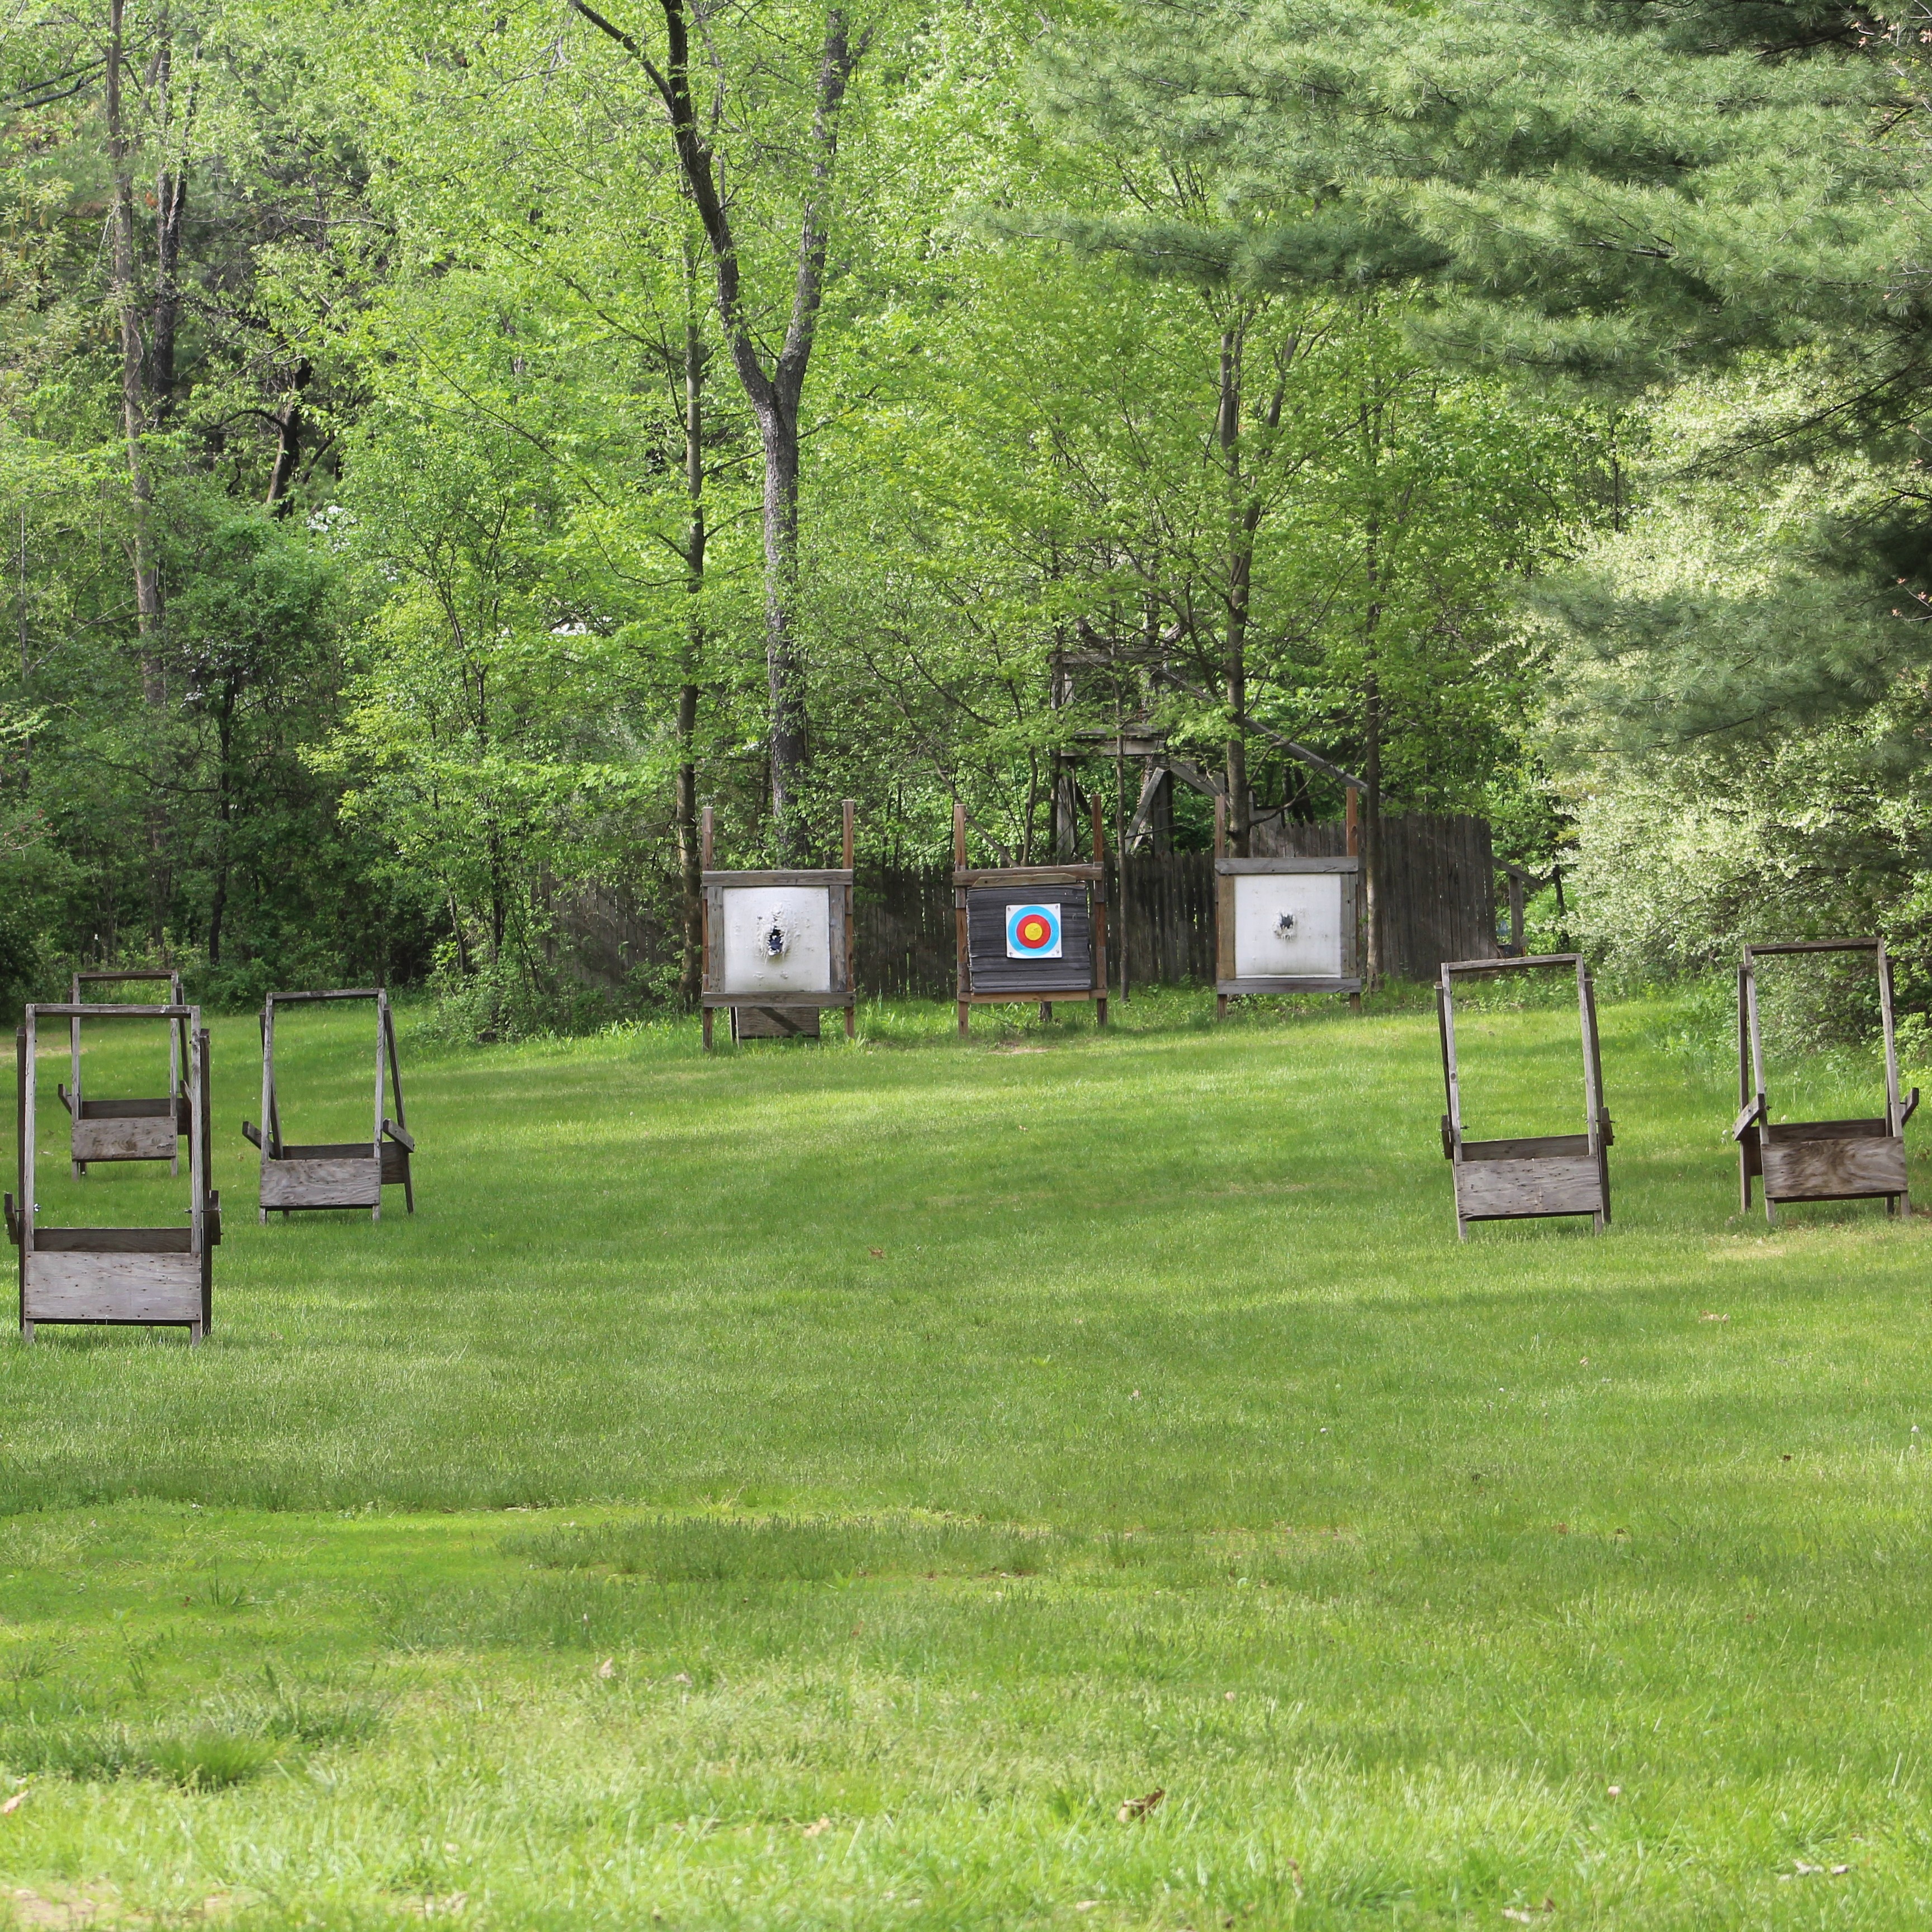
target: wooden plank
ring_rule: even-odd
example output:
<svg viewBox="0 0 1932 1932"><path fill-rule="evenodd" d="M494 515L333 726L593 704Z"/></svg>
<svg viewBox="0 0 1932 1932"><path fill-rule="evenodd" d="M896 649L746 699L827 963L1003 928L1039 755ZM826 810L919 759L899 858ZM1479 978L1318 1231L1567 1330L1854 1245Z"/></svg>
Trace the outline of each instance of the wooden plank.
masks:
<svg viewBox="0 0 1932 1932"><path fill-rule="evenodd" d="M179 1324L200 1323L202 1309L200 1258L189 1253L36 1252L28 1258L23 1290L23 1316L27 1321Z"/></svg>
<svg viewBox="0 0 1932 1932"><path fill-rule="evenodd" d="M37 1004L33 1010L42 1018L94 1019L191 1019L197 1010L188 1005L130 1005L62 1003Z"/></svg>
<svg viewBox="0 0 1932 1932"><path fill-rule="evenodd" d="M1601 1214L1605 1206L1598 1160L1588 1153L1580 1156L1457 1162L1454 1169L1458 1214L1464 1220L1529 1218L1574 1214Z"/></svg>
<svg viewBox="0 0 1932 1932"><path fill-rule="evenodd" d="M1830 1139L1871 1139L1891 1137L1891 1128L1882 1118L1822 1121L1766 1124L1762 1130L1769 1142L1805 1142Z"/></svg>
<svg viewBox="0 0 1932 1932"><path fill-rule="evenodd" d="M192 1230L188 1228L68 1228L44 1227L36 1229L36 1252L72 1253L142 1253L187 1254L192 1252Z"/></svg>
<svg viewBox="0 0 1932 1932"><path fill-rule="evenodd" d="M1348 993L1359 992L1364 987L1360 977L1281 977L1252 976L1217 979L1215 986L1216 994L1223 997Z"/></svg>
<svg viewBox="0 0 1932 1932"><path fill-rule="evenodd" d="M830 988L841 995L840 1004L850 998L851 988L850 971L850 951L848 918L850 887L848 884L829 890L827 898L827 929Z"/></svg>
<svg viewBox="0 0 1932 1932"><path fill-rule="evenodd" d="M74 985L144 982L166 982L172 984L178 980L178 974L170 969L128 970L93 969L75 972L72 976Z"/></svg>
<svg viewBox="0 0 1932 1932"><path fill-rule="evenodd" d="M1747 958L1850 951L1876 951L1882 942L1875 938L1804 942L1755 943L1744 946L1742 951Z"/></svg>
<svg viewBox="0 0 1932 1932"><path fill-rule="evenodd" d="M704 887L702 892L705 922L705 941L701 985L705 995L722 993L724 982L724 886L714 884Z"/></svg>
<svg viewBox="0 0 1932 1932"><path fill-rule="evenodd" d="M374 1160L376 1150L370 1142L331 1144L284 1144L278 1158L285 1160Z"/></svg>
<svg viewBox="0 0 1932 1932"><path fill-rule="evenodd" d="M164 1118L146 1119L79 1120L72 1124L71 1157L82 1163L172 1160L178 1154L178 1130L174 1119Z"/></svg>
<svg viewBox="0 0 1932 1932"><path fill-rule="evenodd" d="M1564 967L1574 969L1582 962L1581 955L1572 953L1548 956L1527 956L1515 958L1500 957L1442 962L1439 970L1450 974L1487 973L1526 969Z"/></svg>
<svg viewBox="0 0 1932 1932"><path fill-rule="evenodd" d="M82 1102L79 1117L84 1120L143 1119L179 1115L179 1102L165 1097L143 1099L114 1099Z"/></svg>
<svg viewBox="0 0 1932 1932"><path fill-rule="evenodd" d="M1504 1161L1549 1156L1588 1156L1592 1151L1589 1135L1586 1133L1479 1141L1463 1141L1461 1148L1462 1157L1468 1161Z"/></svg>
<svg viewBox="0 0 1932 1932"><path fill-rule="evenodd" d="M704 994L700 996L703 1007L710 1010L757 1008L779 1005L788 1009L818 1010L843 1008L850 1004L848 994L836 988L820 992L795 992L788 989L781 994L766 991L764 992Z"/></svg>
<svg viewBox="0 0 1932 1932"><path fill-rule="evenodd" d="M704 871L701 874L702 884L743 888L780 886L830 887L853 884L854 873L846 868L791 868L754 871Z"/></svg>
<svg viewBox="0 0 1932 1932"><path fill-rule="evenodd" d="M314 1208L364 1208L380 1206L381 1182L380 1163L377 1160L310 1160L286 1159L265 1162L260 1186L260 1203L264 1209Z"/></svg>
<svg viewBox="0 0 1932 1932"><path fill-rule="evenodd" d="M1906 1154L1902 1136L1880 1138L1822 1138L1799 1142L1768 1141L1762 1148L1763 1183L1768 1198L1784 1202L1857 1198L1904 1193L1907 1186Z"/></svg>
<svg viewBox="0 0 1932 1932"><path fill-rule="evenodd" d="M1356 873L1360 872L1360 860L1352 857L1291 857L1228 858L1216 860L1214 869L1217 874L1226 876Z"/></svg>
<svg viewBox="0 0 1932 1932"><path fill-rule="evenodd" d="M384 1185L404 1185L406 1190L410 1185L410 1150L399 1144L386 1139L382 1144L380 1155L381 1179Z"/></svg>
<svg viewBox="0 0 1932 1932"><path fill-rule="evenodd" d="M267 997L268 1004L308 1003L349 1000L378 1000L382 995L382 988L364 988L272 992Z"/></svg>
<svg viewBox="0 0 1932 1932"><path fill-rule="evenodd" d="M820 1013L818 1006L774 1006L768 998L762 1006L736 1003L731 1008L734 1040L821 1038Z"/></svg>
<svg viewBox="0 0 1932 1932"><path fill-rule="evenodd" d="M1069 863L1054 866L999 868L955 868L954 884L964 888L993 887L1029 888L1045 886L1069 886L1081 884L1102 884L1105 867L1099 863Z"/></svg>

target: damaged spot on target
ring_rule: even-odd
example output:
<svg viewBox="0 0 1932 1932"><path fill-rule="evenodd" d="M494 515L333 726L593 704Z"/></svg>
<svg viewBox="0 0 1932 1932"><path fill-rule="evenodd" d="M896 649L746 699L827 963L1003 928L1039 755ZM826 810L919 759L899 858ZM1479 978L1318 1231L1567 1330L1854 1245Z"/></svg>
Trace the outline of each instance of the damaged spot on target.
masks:
<svg viewBox="0 0 1932 1932"><path fill-rule="evenodd" d="M1005 910L1006 956L1017 959L1058 959L1062 957L1062 932L1060 908L1052 904L1008 904Z"/></svg>

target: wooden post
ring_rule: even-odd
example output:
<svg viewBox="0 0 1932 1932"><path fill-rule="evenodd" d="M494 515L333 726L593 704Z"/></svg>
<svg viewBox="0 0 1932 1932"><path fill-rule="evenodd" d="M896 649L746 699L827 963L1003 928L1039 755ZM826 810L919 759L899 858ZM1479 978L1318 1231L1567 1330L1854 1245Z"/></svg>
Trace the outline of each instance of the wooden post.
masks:
<svg viewBox="0 0 1932 1932"><path fill-rule="evenodd" d="M1461 1188L1455 1171L1461 1165L1462 1131L1460 1110L1460 1084L1454 1033L1452 982L1445 967L1442 974L1438 988L1438 1010L1452 1165L1452 1184L1455 1187L1456 1223L1459 1240L1467 1241L1466 1222L1462 1212Z"/></svg>
<svg viewBox="0 0 1932 1932"><path fill-rule="evenodd" d="M1892 966L1884 941L1880 938L1876 946L1876 963L1880 985L1886 1081L1886 1117L1888 1134L1903 1137L1904 1124L1895 1037ZM1909 1192L1903 1190L1898 1196L1888 1198L1888 1212L1910 1216Z"/></svg>
<svg viewBox="0 0 1932 1932"><path fill-rule="evenodd" d="M1766 1090L1760 1026L1755 981L1754 962L1748 962L1745 970L1748 1034L1754 1092L1761 1095ZM1769 1176L1765 1178L1765 1206L1768 1226L1775 1226L1775 1208L1769 1190ZM1761 1149L1768 1138L1768 1109L1757 1127Z"/></svg>
<svg viewBox="0 0 1932 1932"><path fill-rule="evenodd" d="M1225 792L1216 794L1214 802L1214 856L1217 861L1226 856L1228 808ZM1222 896L1218 874L1215 880L1214 898L1216 925L1215 951L1219 977L1219 964L1222 958L1226 937L1218 930L1221 914ZM1217 993L1216 1002L1216 1021L1225 1020L1228 1005L1228 997Z"/></svg>
<svg viewBox="0 0 1932 1932"><path fill-rule="evenodd" d="M1739 1103L1740 1113L1750 1106L1753 1099L1746 1010L1748 967L1741 962L1737 971L1737 1018ZM1756 1136L1757 1127L1748 1124L1739 1136L1741 1213L1748 1213L1751 1207L1752 1184L1746 1136Z"/></svg>
<svg viewBox="0 0 1932 1932"><path fill-rule="evenodd" d="M1514 953L1520 956L1525 952L1525 887L1520 872L1512 866L1507 872L1511 948Z"/></svg>
<svg viewBox="0 0 1932 1932"><path fill-rule="evenodd" d="M24 1339L31 1342L33 1331L26 1315L25 1293L28 1246L26 1216L32 1191L26 1120L26 1098L30 1066L27 1033L24 1024L16 1032L16 1181L20 1220L16 1258L20 1297L20 1324Z"/></svg>
<svg viewBox="0 0 1932 1932"><path fill-rule="evenodd" d="M1346 856L1360 858L1360 788L1350 784L1345 791ZM1364 897L1362 875L1358 872L1352 896L1355 932L1354 958L1359 971L1364 963L1361 909ZM1362 1007L1361 993L1358 991L1348 995L1351 1012L1359 1016Z"/></svg>
<svg viewBox="0 0 1932 1932"><path fill-rule="evenodd" d="M856 1038L856 1004L858 993L856 983L855 884L848 884L842 888L844 898L845 962L848 1001L845 1012L845 1032L848 1040ZM842 866L848 872L856 871L855 802L848 798L842 802Z"/></svg>
<svg viewBox="0 0 1932 1932"><path fill-rule="evenodd" d="M266 1179L268 1162L279 1152L279 1137L276 1130L276 1111L273 1082L274 1000L272 994L266 996L262 1021L262 1073L260 1126L262 1178ZM268 1217L268 1210L258 1205L258 1224L266 1225Z"/></svg>
<svg viewBox="0 0 1932 1932"><path fill-rule="evenodd" d="M1610 1129L1604 1102L1600 1037L1594 999L1594 985L1586 964L1580 958L1576 967L1580 1004L1580 1018L1584 1049L1587 1127L1591 1147L1598 1165L1603 1206L1593 1217L1594 1228L1600 1233L1611 1220L1607 1156Z"/></svg>
<svg viewBox="0 0 1932 1932"><path fill-rule="evenodd" d="M714 809L709 803L701 809L700 841L701 872L712 869L714 848ZM702 964L700 987L709 982L710 949L712 943L710 925L710 897L708 892L702 893ZM703 1005L701 1023L704 1051L708 1053L713 1050L714 1010L708 1005Z"/></svg>
<svg viewBox="0 0 1932 1932"><path fill-rule="evenodd" d="M382 1016L389 1042L391 1084L397 1111L396 1125L406 1132L407 1128L400 1078L399 1062L396 1051L392 1014L385 992L380 998ZM404 1148L404 1171L406 1214L413 1214L412 1150L406 1145Z"/></svg>
<svg viewBox="0 0 1932 1932"><path fill-rule="evenodd" d="M957 1027L960 1037L968 1037L970 1030L970 992L966 890L956 884L956 937L957 972L956 995ZM953 819L953 842L956 870L964 870L967 862L966 814L963 801L955 799Z"/></svg>
<svg viewBox="0 0 1932 1932"><path fill-rule="evenodd" d="M82 1069L80 1018L76 1016L70 1019L70 1112L72 1120L77 1123L82 1116ZM81 1003L81 980L77 972L71 980L70 1001L77 1007ZM77 1180L85 1176L86 1165L76 1160L70 1162L71 1178Z"/></svg>
<svg viewBox="0 0 1932 1932"><path fill-rule="evenodd" d="M35 1228L37 1060L37 1018L30 1008L26 1017L24 1045L25 1069L21 1140L20 1250L22 1261L22 1298L21 1306L21 1333L29 1343L34 1340L34 1323L26 1316L24 1285L34 1245Z"/></svg>
<svg viewBox="0 0 1932 1932"><path fill-rule="evenodd" d="M387 1042L380 1012L378 1015L374 1096L374 1120L371 1148L378 1172L375 1204L371 1209L372 1222L380 1222L381 1191L380 1177L385 1108L385 1089L387 1084Z"/></svg>
<svg viewBox="0 0 1932 1932"><path fill-rule="evenodd" d="M1102 802L1096 788L1090 798L1094 861L1100 868L1094 904L1094 980L1097 1026L1105 1028L1108 1021L1107 931L1108 926L1105 866L1106 854Z"/></svg>
<svg viewBox="0 0 1932 1932"><path fill-rule="evenodd" d="M168 1026L170 1049L170 1075L167 1090L170 1103L170 1119L176 1130L170 1168L171 1176L179 1176L179 1157L178 1109L182 1068L181 1060L182 1028L178 1024L171 1022ZM182 1004L182 992L178 974L172 975L169 984L169 1002L177 1007Z"/></svg>
<svg viewBox="0 0 1932 1932"><path fill-rule="evenodd" d="M198 1346L202 1340L208 1300L209 1262L208 1233L206 1196L208 1177L202 1132L208 1100L199 1060L191 1054L189 1071L190 1123L190 1249L201 1276L202 1319L190 1323L190 1346ZM200 1032L199 1007L192 1010L189 1024L192 1033ZM381 1097L379 1088L377 1102L379 1140ZM175 1030L171 1022L170 1028L171 1040Z"/></svg>

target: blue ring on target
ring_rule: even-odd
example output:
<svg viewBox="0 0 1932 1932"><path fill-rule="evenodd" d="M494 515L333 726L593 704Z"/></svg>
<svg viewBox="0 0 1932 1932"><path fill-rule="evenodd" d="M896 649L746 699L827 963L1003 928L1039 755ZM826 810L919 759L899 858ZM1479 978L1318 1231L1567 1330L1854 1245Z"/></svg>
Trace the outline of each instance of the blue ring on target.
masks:
<svg viewBox="0 0 1932 1932"><path fill-rule="evenodd" d="M1062 929L1059 906L1051 904L1009 904L1006 909L1006 949L1007 958L1019 959L1058 959L1062 957Z"/></svg>

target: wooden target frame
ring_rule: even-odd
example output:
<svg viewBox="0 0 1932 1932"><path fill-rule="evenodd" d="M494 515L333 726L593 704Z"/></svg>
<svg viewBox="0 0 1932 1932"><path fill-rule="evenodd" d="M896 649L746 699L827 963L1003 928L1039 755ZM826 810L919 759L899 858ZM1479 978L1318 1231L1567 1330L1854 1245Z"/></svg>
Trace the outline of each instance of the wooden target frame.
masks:
<svg viewBox="0 0 1932 1932"><path fill-rule="evenodd" d="M1918 1089L1901 1101L1894 1027L1892 964L1882 938L1746 945L1738 970L1740 1112L1730 1132L1739 1148L1741 1208L1750 1210L1754 1178L1762 1179L1766 1221L1774 1224L1776 1202L1884 1198L1888 1214L1908 1215L1910 1208L1904 1128L1919 1103ZM1758 1005L1756 964L1762 957L1868 952L1874 955L1880 992L1885 1061L1886 1101L1882 1117L1795 1123L1771 1121Z"/></svg>
<svg viewBox="0 0 1932 1932"><path fill-rule="evenodd" d="M168 1094L163 1097L84 1100L80 1017L70 1022L70 1087L56 1084L56 1094L71 1118L70 1155L73 1178L82 1178L89 1163L168 1160L172 1174L179 1173L179 1141L191 1132L184 1074L191 1049L186 1022L170 1026ZM178 970L152 970L76 971L70 981L70 1005L93 1016L94 1010L83 1000L85 988L110 984L165 982L169 1007L185 1012L182 980Z"/></svg>
<svg viewBox="0 0 1932 1932"><path fill-rule="evenodd" d="M1582 955L1559 954L1443 963L1436 990L1448 1111L1442 1120L1442 1152L1452 1163L1458 1236L1466 1240L1469 1221L1591 1215L1594 1232L1600 1232L1610 1222L1610 1200L1607 1153L1614 1140L1612 1122L1604 1102L1600 1040L1591 975ZM1455 976L1523 970L1574 970L1577 992L1584 1074L1586 1130L1582 1133L1472 1142L1463 1132L1452 988Z"/></svg>
<svg viewBox="0 0 1932 1932"><path fill-rule="evenodd" d="M854 965L855 803L848 799L842 806L842 867L744 871L713 870L715 814L707 806L700 815L700 861L704 914L701 1004L704 1047L712 1051L715 1012L722 1009L730 1013L733 1039L820 1037L822 1010L843 1010L846 1038L855 1037L856 992ZM728 894L763 889L824 891L826 896L827 983L822 987L774 992L734 989L729 985L726 919Z"/></svg>
<svg viewBox="0 0 1932 1932"><path fill-rule="evenodd" d="M369 1209L372 1222L380 1221L382 1187L399 1184L404 1189L406 1212L413 1214L412 1158L417 1143L406 1127L392 1012L385 988L362 988L269 993L261 1018L262 1048L262 1129L244 1119L242 1132L261 1152L259 1220L266 1224L271 1210L336 1209ZM375 1002L377 1017L372 1141L368 1143L290 1144L282 1137L274 1065L275 1014L277 1006L365 999ZM384 1104L386 1078L394 1098L394 1117L388 1117Z"/></svg>
<svg viewBox="0 0 1932 1932"><path fill-rule="evenodd" d="M1298 994L1342 994L1349 996L1352 1009L1359 1012L1364 982L1360 961L1362 871L1355 793L1352 787L1347 795L1346 856L1235 857L1227 852L1227 802L1223 796L1215 798L1215 860L1216 1018L1226 1018L1229 998L1244 996ZM1327 975L1243 975L1240 970L1240 881L1245 878L1317 877L1333 875L1339 886L1337 973Z"/></svg>
<svg viewBox="0 0 1932 1932"><path fill-rule="evenodd" d="M28 1006L16 1039L19 1194L4 1197L7 1233L18 1250L20 1329L30 1343L39 1324L178 1326L188 1328L190 1346L198 1344L212 1326L212 1252L221 1239L220 1196L209 1185L212 1148L208 1124L208 1036L196 1006L102 1006L76 1002ZM124 1021L159 1021L185 1033L190 1174L188 1225L185 1227L63 1228L40 1225L35 1201L38 1030L42 1022L104 1016Z"/></svg>
<svg viewBox="0 0 1932 1932"><path fill-rule="evenodd" d="M953 823L957 1027L962 1037L969 1034L970 1009L976 1004L1039 1003L1042 1019L1049 1018L1056 1000L1094 1000L1099 1026L1108 1024L1107 912L1105 834L1100 799L1096 791L1090 800L1093 861L1039 866L974 868L968 864L966 814L963 803L956 802ZM1014 962L1006 958L1004 915L997 910L1006 896L1015 892L1050 895L1061 908L1077 903L1088 928L1088 967L1084 976L1067 962ZM1067 970L1058 974L1050 969L1064 963Z"/></svg>

